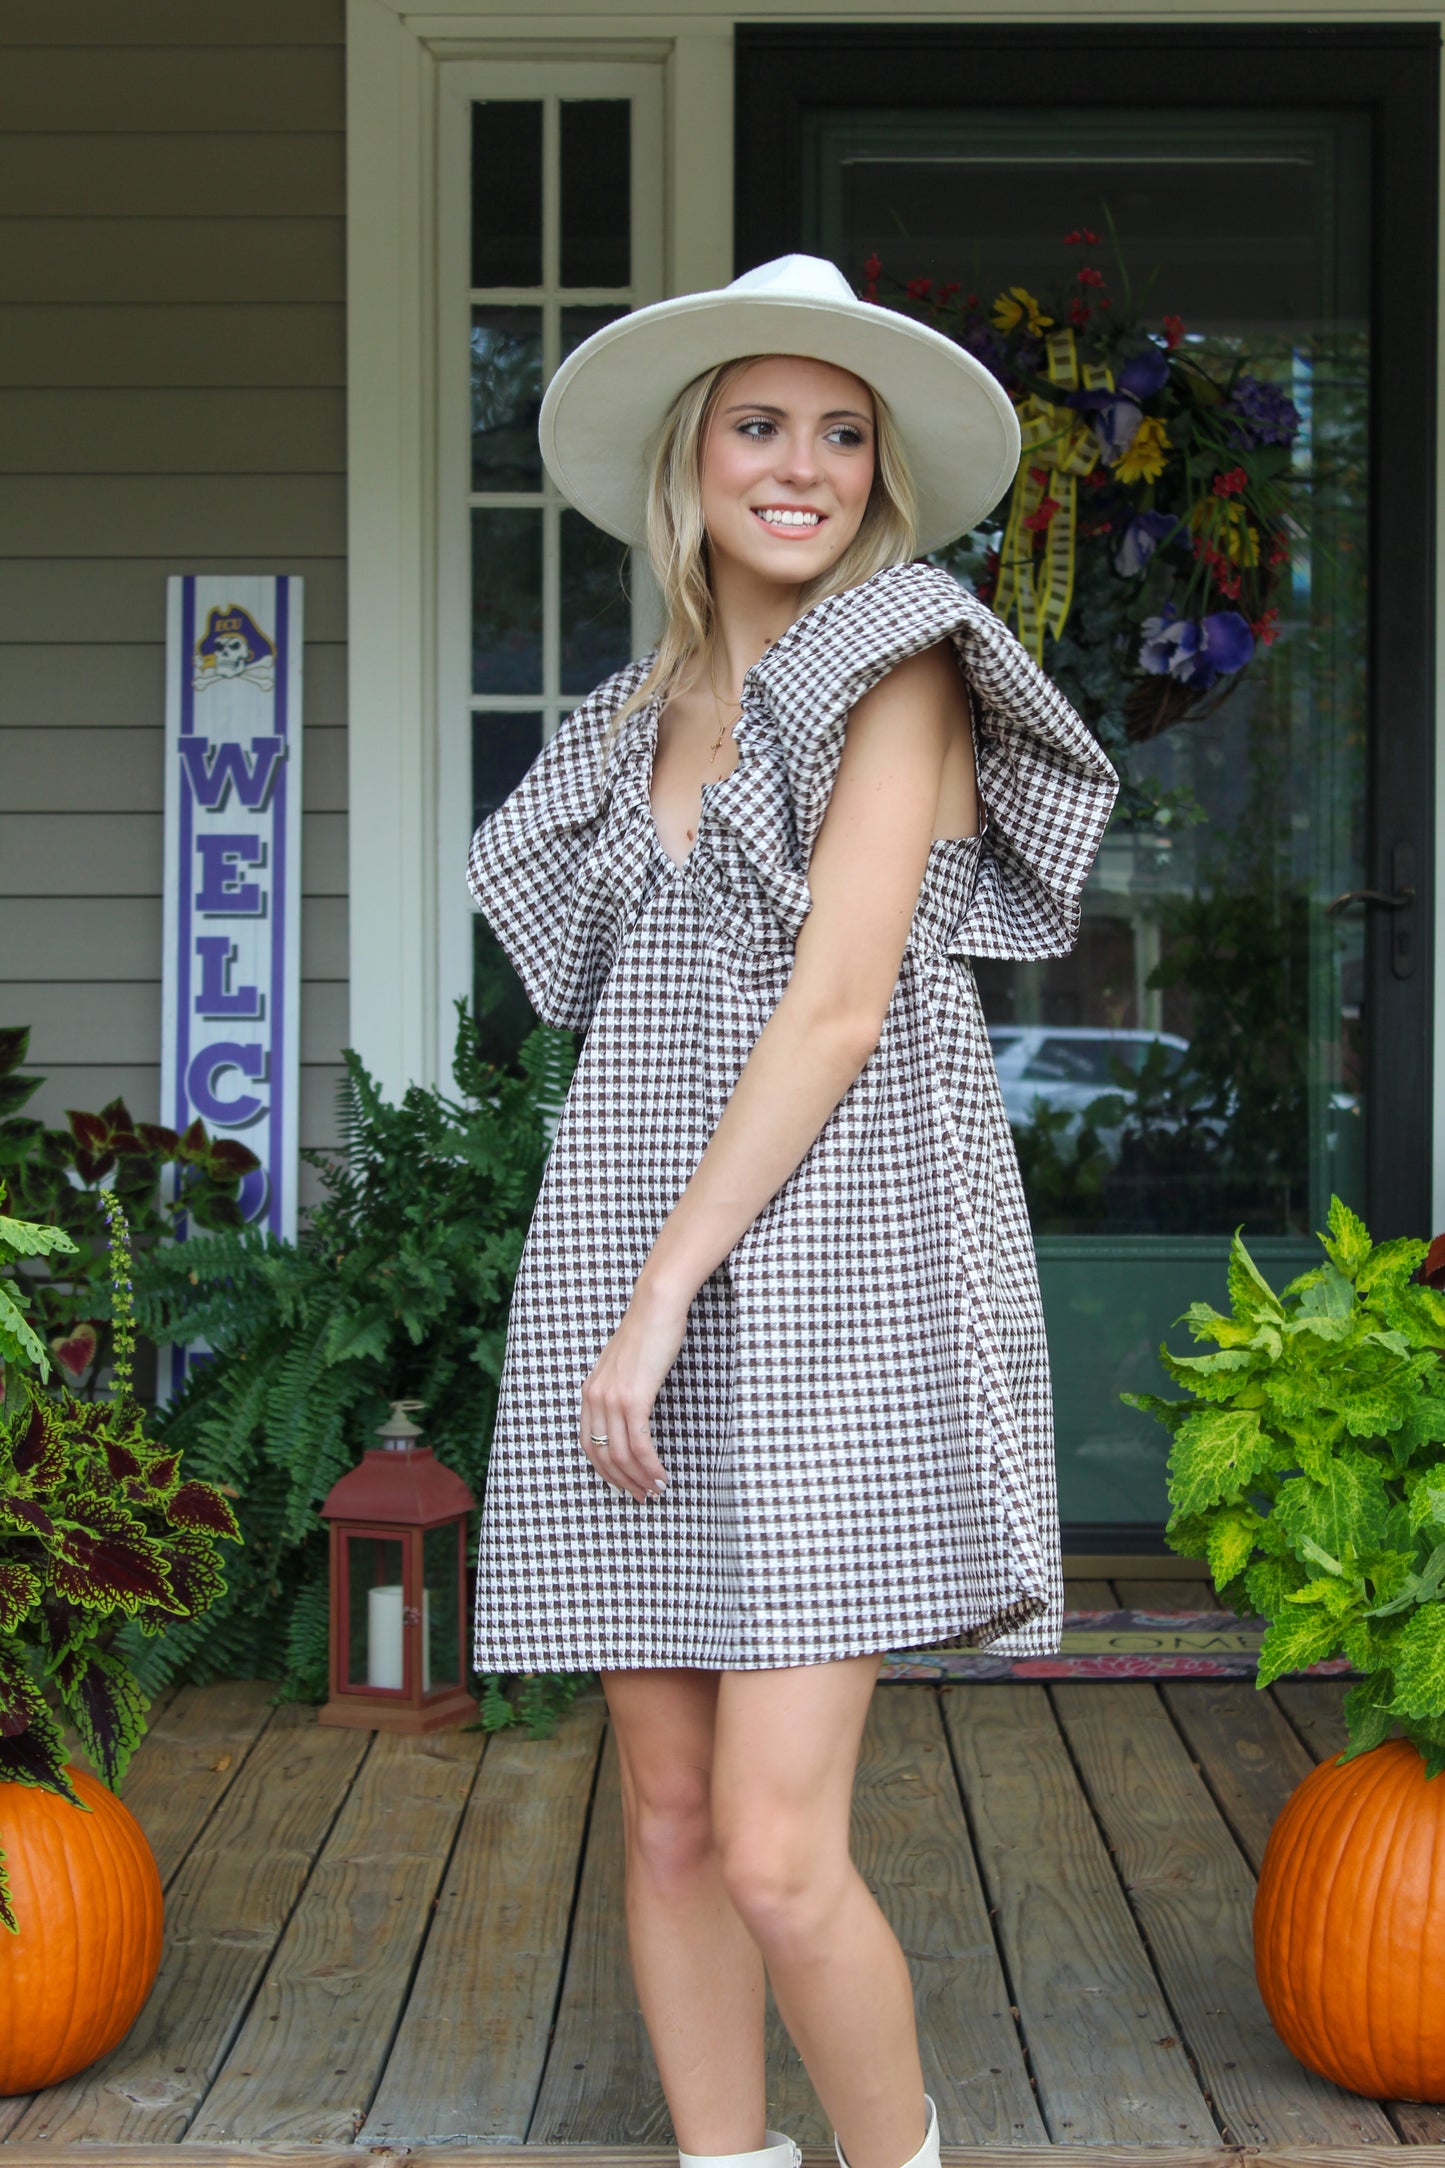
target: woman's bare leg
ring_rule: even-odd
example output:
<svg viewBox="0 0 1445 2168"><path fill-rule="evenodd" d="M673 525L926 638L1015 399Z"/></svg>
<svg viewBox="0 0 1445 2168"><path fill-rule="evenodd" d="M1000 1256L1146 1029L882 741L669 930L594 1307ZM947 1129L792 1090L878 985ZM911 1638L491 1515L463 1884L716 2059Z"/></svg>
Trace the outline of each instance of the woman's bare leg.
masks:
<svg viewBox="0 0 1445 2168"><path fill-rule="evenodd" d="M927 2124L911 1979L901 1946L850 1857L850 1808L859 1743L882 1657L866 1656L802 1667L720 1674L713 1759L713 1823L725 1886L763 1955L779 2011L852 2168L901 2168L926 2140Z"/></svg>
<svg viewBox="0 0 1445 2168"><path fill-rule="evenodd" d="M754 2150L765 2145L764 2015L766 1986L762 1957L726 1890L712 1830L711 1787L718 1672L688 1669L647 1669L601 1673L618 1745L626 1852L626 1917L634 1980L680 2150L707 2154Z"/></svg>

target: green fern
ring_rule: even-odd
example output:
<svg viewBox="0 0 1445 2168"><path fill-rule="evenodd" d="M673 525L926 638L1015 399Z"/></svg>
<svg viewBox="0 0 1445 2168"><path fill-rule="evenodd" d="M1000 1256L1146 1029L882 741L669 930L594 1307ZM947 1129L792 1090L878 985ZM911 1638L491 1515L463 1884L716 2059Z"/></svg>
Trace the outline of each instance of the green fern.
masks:
<svg viewBox="0 0 1445 2168"><path fill-rule="evenodd" d="M327 1692L327 1532L317 1510L335 1481L358 1461L394 1398L421 1400L426 1441L482 1498L515 1273L551 1143L550 1115L564 1095L575 1057L570 1035L539 1025L520 1047L518 1075L480 1060L464 1004L459 1002L453 1097L413 1087L393 1105L350 1050L338 1096L339 1151L301 1155L316 1169L322 1193L299 1240L289 1244L253 1229L215 1232L150 1255L138 1280L137 1319L156 1341L204 1340L213 1351L158 1421L164 1443L184 1449L188 1474L226 1484L246 1538L225 1595L207 1615L155 1640L120 1630L137 1679L152 1693L169 1678L274 1677L282 1699L316 1701ZM541 1677L523 1682L514 1711L498 1681L482 1685L482 1708L545 1735L585 1681Z"/></svg>

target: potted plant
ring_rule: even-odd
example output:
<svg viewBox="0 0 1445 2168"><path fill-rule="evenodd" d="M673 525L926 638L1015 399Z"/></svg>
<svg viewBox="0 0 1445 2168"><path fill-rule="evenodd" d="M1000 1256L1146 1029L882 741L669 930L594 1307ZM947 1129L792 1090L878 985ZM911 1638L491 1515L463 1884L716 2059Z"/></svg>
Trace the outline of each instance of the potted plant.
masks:
<svg viewBox="0 0 1445 2168"><path fill-rule="evenodd" d="M158 1871L143 1834L114 1792L143 1733L147 1700L111 1643L118 1614L152 1635L207 1608L221 1589L214 1539L241 1536L232 1509L218 1487L181 1478L178 1453L153 1447L131 1387L132 1334L129 1227L114 1197L103 1206L110 1229L115 1390L107 1401L48 1391L48 1352L29 1319L23 1260L63 1256L75 1246L65 1231L4 1216L0 1185L0 1841L0 1920L13 1938L0 1969L0 2096L52 2084L91 2064L124 2036L150 1991L161 1956L162 1900ZM101 1780L68 1761L58 1711L69 1717Z"/></svg>
<svg viewBox="0 0 1445 2168"><path fill-rule="evenodd" d="M1220 1598L1235 1612L1265 1616L1256 1686L1341 1652L1362 1676L1343 1697L1348 1745L1304 1779L1279 1814L1265 1851L1253 1917L1257 1980L1273 2024L1297 2058L1336 2083L1371 2097L1445 2101L1445 1999L1439 1994L1438 1957L1445 1933L1445 1679L1445 1239L1373 1242L1359 1218L1332 1197L1324 1261L1275 1292L1235 1233L1228 1268L1229 1314L1197 1301L1184 1314L1191 1335L1214 1353L1160 1358L1188 1398L1122 1395L1170 1428L1168 1543L1181 1554L1206 1558Z"/></svg>

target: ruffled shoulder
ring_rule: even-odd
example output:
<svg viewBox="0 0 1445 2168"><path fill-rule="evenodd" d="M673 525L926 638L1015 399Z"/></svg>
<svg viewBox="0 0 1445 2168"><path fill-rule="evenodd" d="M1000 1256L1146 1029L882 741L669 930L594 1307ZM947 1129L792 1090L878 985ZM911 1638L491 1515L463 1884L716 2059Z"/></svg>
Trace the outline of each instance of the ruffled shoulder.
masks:
<svg viewBox="0 0 1445 2168"><path fill-rule="evenodd" d="M996 614L942 569L921 562L893 566L806 611L749 673L772 719L788 773L801 864L809 862L836 777L850 708L897 664L947 637L952 641L970 693L982 815L979 861L966 914L949 941L971 955L1019 959L1066 954L1077 938L1082 889L1118 793L1118 774L1080 717Z"/></svg>
<svg viewBox="0 0 1445 2168"><path fill-rule="evenodd" d="M605 728L616 711L643 682L653 658L648 654L609 677L564 718L515 789L477 829L470 846L467 875L470 892L496 934L540 1019L563 1028L586 1029L626 929L629 911L645 884L646 860L637 852L636 831L619 835L617 847L639 858L635 869L602 862L609 854L598 846L625 742L636 738L628 719L610 760L605 757Z"/></svg>

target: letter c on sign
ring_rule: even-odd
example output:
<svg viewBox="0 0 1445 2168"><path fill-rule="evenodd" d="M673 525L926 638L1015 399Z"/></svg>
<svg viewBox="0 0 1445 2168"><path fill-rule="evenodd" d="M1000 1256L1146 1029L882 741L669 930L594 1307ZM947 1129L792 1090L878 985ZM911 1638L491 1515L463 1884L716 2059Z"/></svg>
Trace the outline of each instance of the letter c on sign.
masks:
<svg viewBox="0 0 1445 2168"><path fill-rule="evenodd" d="M265 1070L265 1048L259 1044L248 1045L237 1042L216 1042L200 1050L190 1063L187 1075L187 1094L192 1107L207 1122L226 1127L246 1126L265 1110L265 1102L251 1093L222 1100L216 1093L216 1079L221 1071L233 1067L255 1082L261 1079Z"/></svg>

